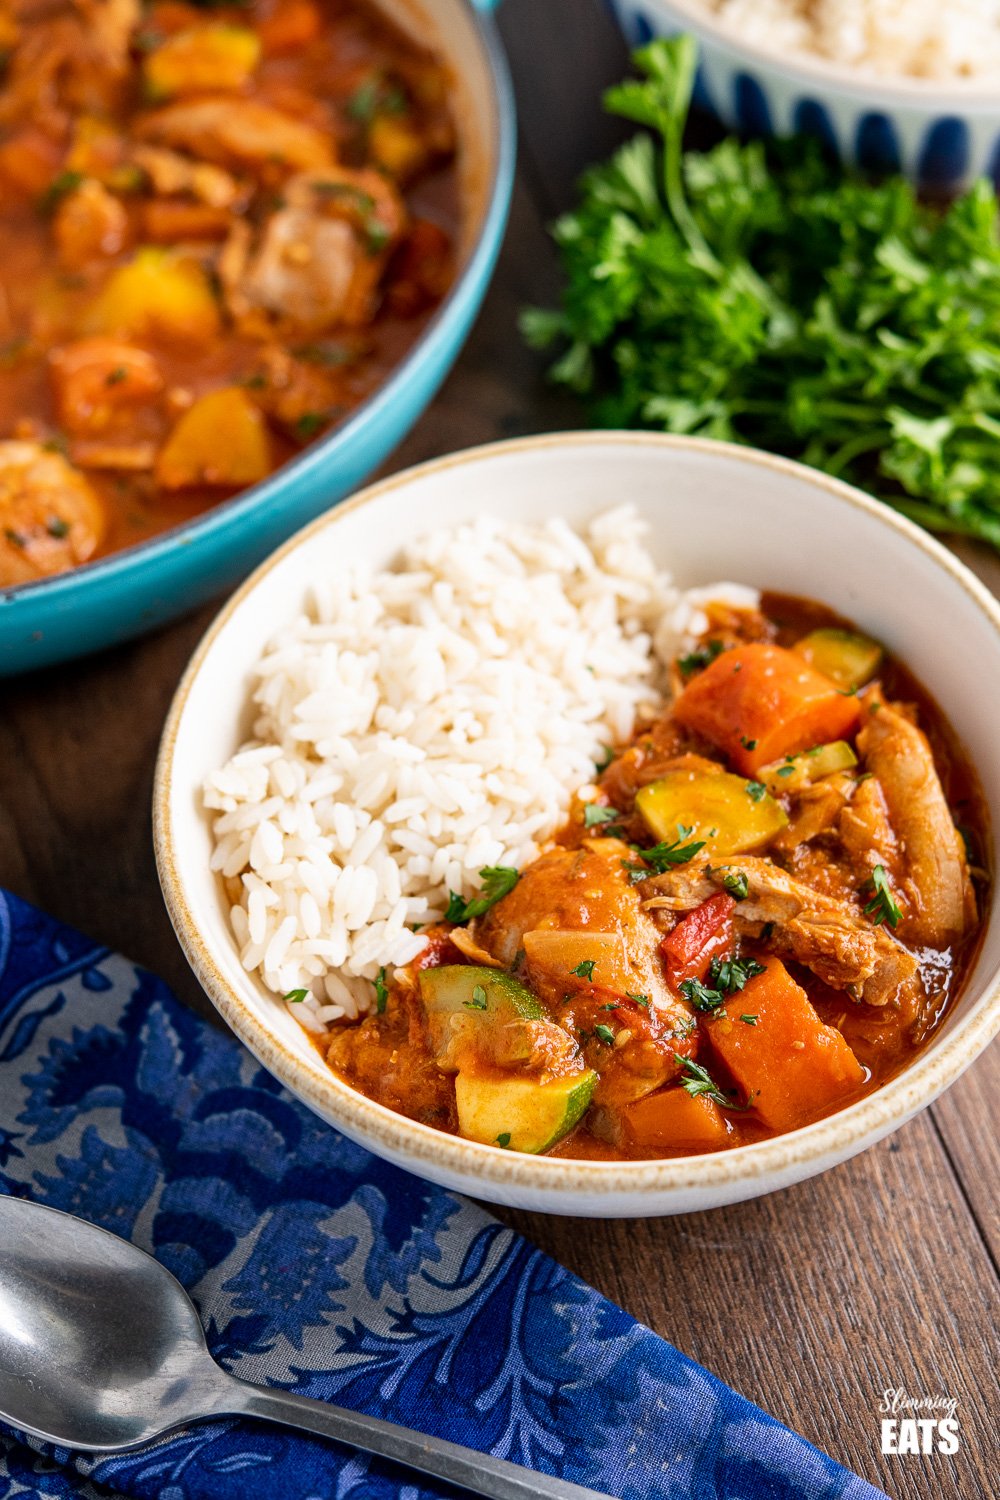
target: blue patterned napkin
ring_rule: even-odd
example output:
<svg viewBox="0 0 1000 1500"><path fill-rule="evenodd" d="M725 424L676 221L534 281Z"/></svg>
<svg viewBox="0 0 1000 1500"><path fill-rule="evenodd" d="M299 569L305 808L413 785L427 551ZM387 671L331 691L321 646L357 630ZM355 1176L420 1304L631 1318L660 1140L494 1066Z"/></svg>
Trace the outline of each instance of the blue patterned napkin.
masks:
<svg viewBox="0 0 1000 1500"><path fill-rule="evenodd" d="M240 1376L365 1410L631 1500L874 1500L880 1493L798 1438L475 1206L373 1158L302 1109L238 1044L185 1010L156 978L0 891L0 1190L80 1215L143 1246L179 1277L198 1303L214 1357ZM0 1431L0 1498L125 1496L151 1500L431 1500L451 1492L334 1445L263 1424L231 1420L201 1424L132 1455L78 1458Z"/></svg>

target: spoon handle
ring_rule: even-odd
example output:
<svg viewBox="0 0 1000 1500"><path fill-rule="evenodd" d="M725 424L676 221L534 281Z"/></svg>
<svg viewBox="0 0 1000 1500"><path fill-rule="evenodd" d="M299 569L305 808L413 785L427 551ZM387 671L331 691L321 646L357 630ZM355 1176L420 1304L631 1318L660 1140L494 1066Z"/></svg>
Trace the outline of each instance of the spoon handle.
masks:
<svg viewBox="0 0 1000 1500"><path fill-rule="evenodd" d="M606 1495L377 1418L273 1388L252 1385L229 1376L222 1405L215 1407L216 1414L240 1414L283 1424L331 1438L358 1449L401 1463L409 1468L465 1487L469 1492L496 1500L611 1500Z"/></svg>

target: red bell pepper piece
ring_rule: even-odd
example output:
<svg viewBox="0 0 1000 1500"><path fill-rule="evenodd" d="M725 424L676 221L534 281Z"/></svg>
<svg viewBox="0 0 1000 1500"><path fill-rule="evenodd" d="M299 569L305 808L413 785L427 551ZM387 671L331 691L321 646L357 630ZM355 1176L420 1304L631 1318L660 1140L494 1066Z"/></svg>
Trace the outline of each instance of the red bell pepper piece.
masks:
<svg viewBox="0 0 1000 1500"><path fill-rule="evenodd" d="M717 892L684 917L661 942L660 947L665 964L668 980L675 989L684 981L690 979L704 980L712 958L732 948L733 940L732 914L737 902L731 895Z"/></svg>

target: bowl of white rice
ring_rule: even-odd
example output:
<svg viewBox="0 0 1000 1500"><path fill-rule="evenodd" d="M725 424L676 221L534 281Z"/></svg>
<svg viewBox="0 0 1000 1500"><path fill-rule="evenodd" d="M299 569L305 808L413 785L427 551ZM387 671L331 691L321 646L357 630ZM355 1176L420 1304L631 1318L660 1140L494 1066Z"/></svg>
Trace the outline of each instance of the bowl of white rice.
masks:
<svg viewBox="0 0 1000 1500"><path fill-rule="evenodd" d="M463 1139L395 1113L352 1089L329 1068L315 1040L374 1006L378 972L409 963L425 943L420 931L445 913L449 891L475 892L484 866L525 865L561 826L572 793L594 776L594 762L664 700L668 663L709 595L751 604L760 588L813 597L866 627L916 666L978 765L994 818L1000 820L1000 703L976 685L1000 675L1000 607L968 571L921 530L845 485L790 462L735 446L645 433L584 433L525 439L455 455L383 481L332 511L283 546L234 594L202 641L179 688L163 734L154 795L155 850L166 904L189 961L221 1015L266 1068L321 1117L377 1154L444 1185L510 1205L573 1214L652 1215L710 1207L770 1191L825 1169L888 1134L946 1087L1000 1029L1000 923L992 916L969 985L936 1038L904 1074L845 1111L785 1136L703 1157L627 1162L522 1155Z"/></svg>
<svg viewBox="0 0 1000 1500"><path fill-rule="evenodd" d="M814 133L844 162L876 175L901 171L929 195L953 195L977 177L1000 175L1000 0L743 0L611 0L628 39L635 44L688 31L699 41L700 61L696 99L731 128L748 135Z"/></svg>

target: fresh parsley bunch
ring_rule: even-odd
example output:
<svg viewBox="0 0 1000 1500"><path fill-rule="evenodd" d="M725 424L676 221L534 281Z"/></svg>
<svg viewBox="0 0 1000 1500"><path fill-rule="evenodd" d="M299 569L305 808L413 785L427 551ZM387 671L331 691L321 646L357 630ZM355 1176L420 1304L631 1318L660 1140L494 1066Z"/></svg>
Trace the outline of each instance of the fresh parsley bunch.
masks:
<svg viewBox="0 0 1000 1500"><path fill-rule="evenodd" d="M985 179L945 210L920 203L901 177L873 184L830 167L812 140L742 144L731 137L707 153L683 152L682 141L696 66L695 42L685 37L654 43L634 54L642 77L609 90L605 107L648 128L581 178L579 207L553 226L566 274L561 310L527 310L522 329L535 347L559 350L551 377L587 398L597 424L612 427L640 426L738 441L782 453L873 489L926 527L977 536L1000 548L1000 242L996 194Z"/></svg>

